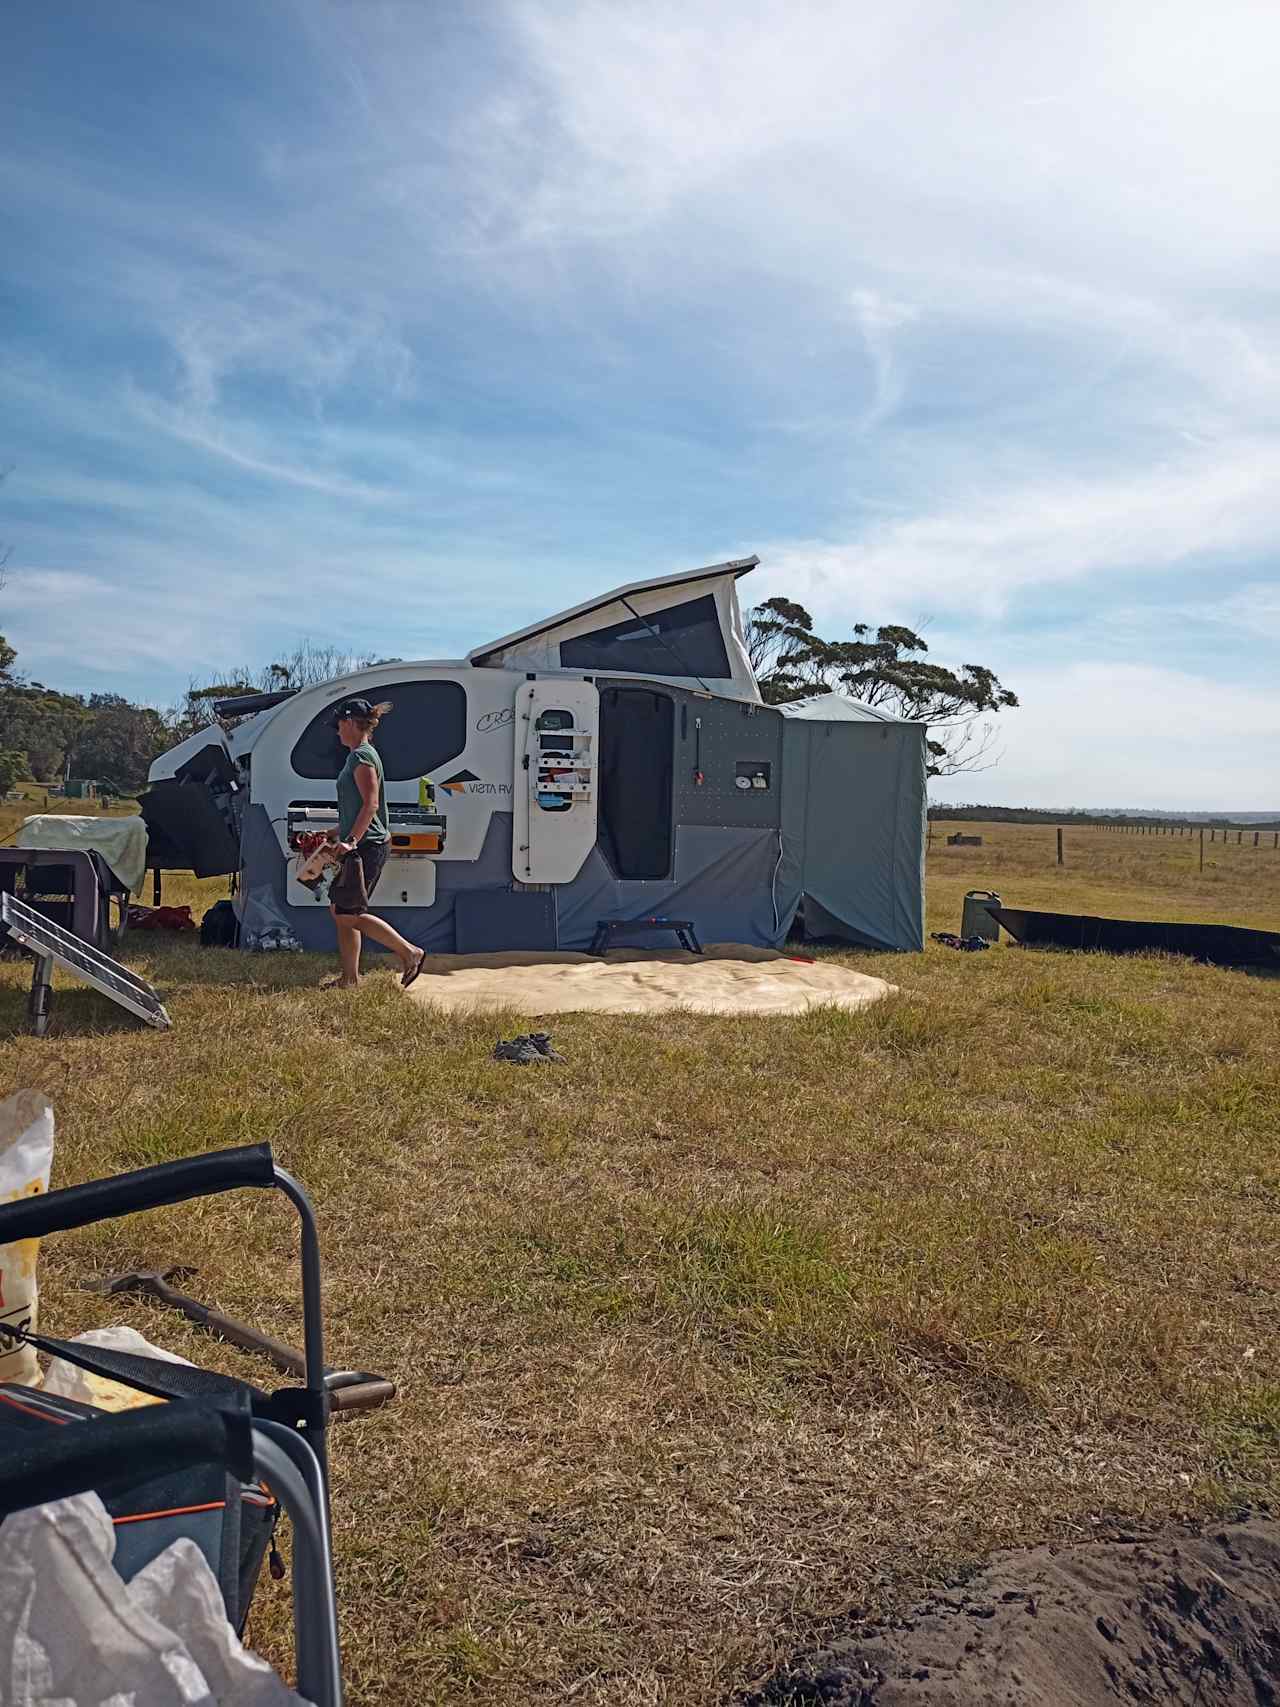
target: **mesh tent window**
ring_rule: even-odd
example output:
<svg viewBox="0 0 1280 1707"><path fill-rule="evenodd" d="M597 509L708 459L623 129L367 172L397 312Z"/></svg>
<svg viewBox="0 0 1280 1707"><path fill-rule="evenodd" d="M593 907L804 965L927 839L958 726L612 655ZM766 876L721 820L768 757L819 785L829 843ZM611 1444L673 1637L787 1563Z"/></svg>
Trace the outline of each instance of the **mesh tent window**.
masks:
<svg viewBox="0 0 1280 1707"><path fill-rule="evenodd" d="M390 700L393 707L373 736L373 744L381 756L387 781L415 780L460 755L467 742L466 692L458 682L410 680L381 686L365 695L375 702ZM336 707L352 696L350 690L336 697L311 720L291 751L291 766L299 777L334 780L348 757L332 722Z"/></svg>
<svg viewBox="0 0 1280 1707"><path fill-rule="evenodd" d="M725 679L732 673L721 629L719 610L714 595L707 595L672 607L625 620L561 642L560 655L562 667L599 671L670 675L676 674Z"/></svg>

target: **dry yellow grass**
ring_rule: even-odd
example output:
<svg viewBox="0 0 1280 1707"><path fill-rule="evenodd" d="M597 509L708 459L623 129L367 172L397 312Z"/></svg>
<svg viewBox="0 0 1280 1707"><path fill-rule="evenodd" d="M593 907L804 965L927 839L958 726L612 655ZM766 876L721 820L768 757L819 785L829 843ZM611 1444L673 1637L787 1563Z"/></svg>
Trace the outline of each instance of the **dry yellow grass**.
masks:
<svg viewBox="0 0 1280 1707"><path fill-rule="evenodd" d="M565 1016L553 1028L568 1065L524 1070L488 1060L497 1022L441 1018L404 1000L381 969L356 996L317 991L323 960L242 956L137 938L129 958L161 986L176 1029L146 1033L91 993L59 986L55 1027L43 1043L21 1035L25 967L0 964L0 1088L43 1085L58 1106L60 1183L220 1145L265 1138L313 1190L323 1215L332 1358L388 1371L403 1385L396 1407L338 1429L333 1473L346 1664L353 1701L691 1703L720 1701L854 1606L887 1609L994 1545L1084 1534L1109 1515L1155 1516L1271 1497L1279 1487L1280 981L1155 957L1124 960L1020 950L845 958L902 986L901 997L865 1012L763 1020ZM985 825L983 849L947 850L937 826L930 866L931 929L957 929L963 890L987 885L1028 906L1280 925L1280 853L1218 845L1200 878L1194 841L1072 830L1058 871L1051 828ZM261 1377L262 1370L146 1305L104 1303L81 1289L95 1269L181 1260L199 1265L202 1295L283 1335L298 1333L288 1212L257 1198L211 1201L48 1242L43 1260L48 1322L66 1330L125 1318L187 1355ZM276 1658L287 1652L285 1596L263 1581L253 1635ZM165 899L214 899L220 887L173 884Z"/></svg>

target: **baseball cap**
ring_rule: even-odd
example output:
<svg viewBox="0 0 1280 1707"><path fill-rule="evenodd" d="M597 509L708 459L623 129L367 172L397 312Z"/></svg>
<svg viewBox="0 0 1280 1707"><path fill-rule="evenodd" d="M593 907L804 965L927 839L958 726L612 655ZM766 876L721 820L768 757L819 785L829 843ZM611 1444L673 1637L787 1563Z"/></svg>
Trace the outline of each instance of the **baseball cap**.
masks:
<svg viewBox="0 0 1280 1707"><path fill-rule="evenodd" d="M344 719L352 717L365 718L372 716L374 709L372 705L366 698L351 698L340 703L333 712L332 720L335 725Z"/></svg>

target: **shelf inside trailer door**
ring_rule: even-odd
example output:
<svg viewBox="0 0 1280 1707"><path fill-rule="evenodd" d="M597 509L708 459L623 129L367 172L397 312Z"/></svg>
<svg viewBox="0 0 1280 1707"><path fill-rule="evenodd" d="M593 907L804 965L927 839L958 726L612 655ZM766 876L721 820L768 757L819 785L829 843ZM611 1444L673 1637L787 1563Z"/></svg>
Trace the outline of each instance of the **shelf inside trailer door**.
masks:
<svg viewBox="0 0 1280 1707"><path fill-rule="evenodd" d="M521 883L569 883L576 877L597 839L595 788L598 747L599 697L594 684L571 678L522 683L515 697L516 721L512 872Z"/></svg>

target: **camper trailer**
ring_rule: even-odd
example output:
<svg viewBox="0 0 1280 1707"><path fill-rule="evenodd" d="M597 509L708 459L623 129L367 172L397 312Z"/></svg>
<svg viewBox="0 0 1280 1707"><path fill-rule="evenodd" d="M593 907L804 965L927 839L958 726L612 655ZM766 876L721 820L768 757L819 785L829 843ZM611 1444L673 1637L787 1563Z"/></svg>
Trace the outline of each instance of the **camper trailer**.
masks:
<svg viewBox="0 0 1280 1707"><path fill-rule="evenodd" d="M153 863L206 875L234 874L242 946L285 940L331 950L334 930L325 905L296 875L303 837L336 824L336 776L346 756L333 729L333 707L353 694L394 705L374 737L385 767L392 845L374 903L404 935L433 952L587 948L601 922L679 917L693 921L702 940L780 947L794 929L877 949L922 947L926 731L829 694L781 708L763 705L744 643L736 582L757 565L754 557L622 587L445 662L386 663L315 687L217 702L216 723L156 760L143 804Z"/></svg>

